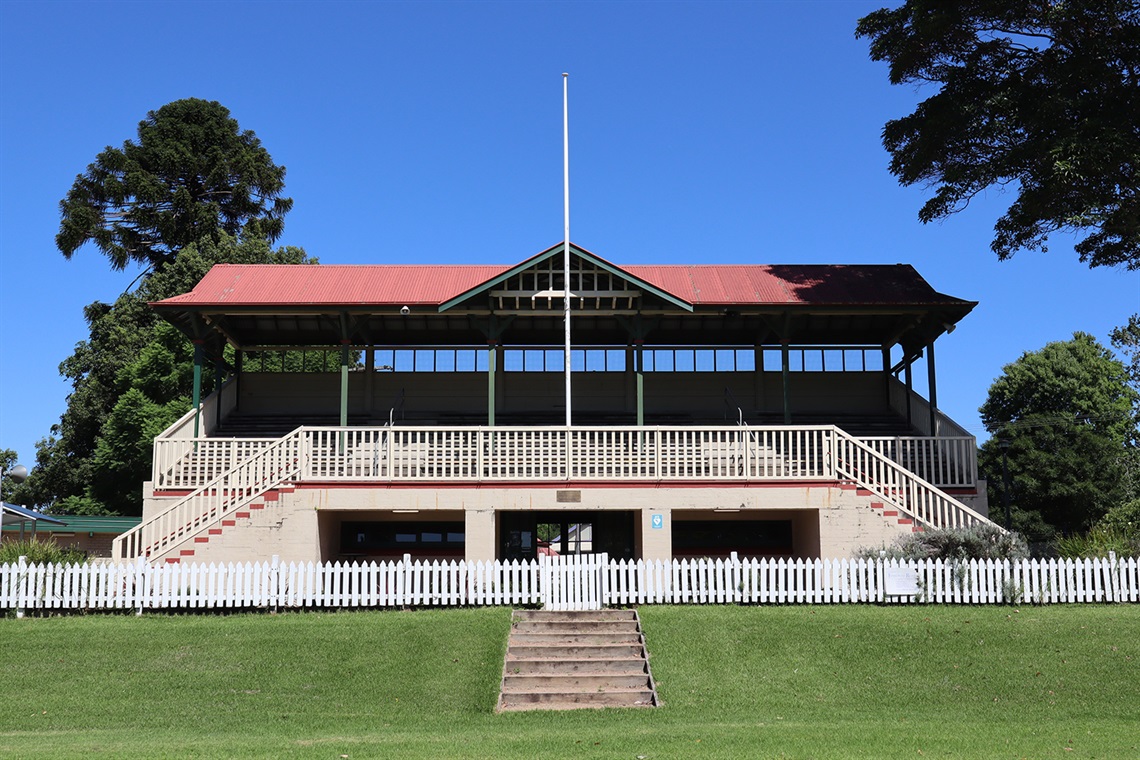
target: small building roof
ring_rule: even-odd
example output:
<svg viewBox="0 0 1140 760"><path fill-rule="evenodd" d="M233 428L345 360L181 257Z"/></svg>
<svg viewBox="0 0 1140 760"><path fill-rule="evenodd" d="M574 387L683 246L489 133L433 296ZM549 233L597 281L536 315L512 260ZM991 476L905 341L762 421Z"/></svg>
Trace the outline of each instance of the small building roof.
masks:
<svg viewBox="0 0 1140 760"><path fill-rule="evenodd" d="M16 527L31 522L42 523L46 525L64 525L63 521L28 508L13 504L0 502L0 522L6 529L9 525Z"/></svg>
<svg viewBox="0 0 1140 760"><path fill-rule="evenodd" d="M37 532L46 532L104 533L118 535L138 525L142 519L138 517L62 515L51 517L37 513ZM11 525L5 520L4 529L9 530L18 530L18 524Z"/></svg>

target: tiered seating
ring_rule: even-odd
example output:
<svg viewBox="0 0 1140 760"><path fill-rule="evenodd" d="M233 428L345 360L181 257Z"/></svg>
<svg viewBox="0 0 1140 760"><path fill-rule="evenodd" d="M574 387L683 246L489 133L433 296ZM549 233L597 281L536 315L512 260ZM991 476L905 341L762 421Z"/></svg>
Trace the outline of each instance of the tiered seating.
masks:
<svg viewBox="0 0 1140 760"><path fill-rule="evenodd" d="M908 425L905 419L890 413L878 414L849 414L828 413L824 414L793 414L793 425L835 425L854 437L905 436L921 435L914 428ZM751 425L784 425L783 413L760 413L745 420Z"/></svg>
<svg viewBox="0 0 1140 760"><path fill-rule="evenodd" d="M335 415L267 415L235 413L225 418L210 437L237 438L278 438L301 426L337 426L340 418ZM796 414L792 421L798 425L836 425L851 435L859 437L888 436L909 436L919 434L900 417L889 414ZM457 412L408 412L397 424L407 426L454 426L471 427L486 426L486 412L465 413ZM564 424L564 416L560 411L547 412L501 412L496 415L496 424L503 426L559 426ZM732 425L736 421L722 416L697 416L681 413L652 414L646 413L645 425L675 426ZM575 426L628 426L636 423L633 413L574 411L573 422ZM783 425L783 415L776 413L754 413L746 416L746 422L753 426ZM351 415L348 421L350 426L381 426L387 424L387 418Z"/></svg>
<svg viewBox="0 0 1140 760"><path fill-rule="evenodd" d="M224 419L210 437L221 438L279 438L301 426L334 426L339 424L339 417L334 415L266 415L234 413ZM382 423L358 416L350 416L349 424L353 426L378 425Z"/></svg>

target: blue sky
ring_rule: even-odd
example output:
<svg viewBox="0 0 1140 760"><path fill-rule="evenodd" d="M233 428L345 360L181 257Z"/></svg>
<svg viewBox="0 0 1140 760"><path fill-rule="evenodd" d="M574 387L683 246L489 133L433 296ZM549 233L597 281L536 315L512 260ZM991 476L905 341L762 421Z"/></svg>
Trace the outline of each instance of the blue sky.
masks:
<svg viewBox="0 0 1140 760"><path fill-rule="evenodd" d="M95 300L111 301L134 281L137 271L111 272L103 255L88 247L67 262L54 247L59 200L100 149L131 139L146 112L184 96L219 100L288 169L286 193L296 201L280 243L301 246L325 263L515 263L562 239L561 71L570 72L572 239L615 263L911 263L940 291L981 304L938 346L940 407L969 430L982 435L976 410L1004 363L1080 329L1101 339L1140 308L1140 273L1088 268L1078 262L1070 239L1058 237L1047 254L1025 252L999 263L988 248L994 222L1011 198L994 191L951 220L924 226L915 217L925 193L898 187L878 137L885 120L907 114L923 92L888 85L885 65L869 62L866 42L854 39L855 20L883 3L853 1L723 3L22 2L0 0L0 357L0 448L14 448L30 466L35 444L59 420L69 388L56 369L87 334L81 307Z"/></svg>

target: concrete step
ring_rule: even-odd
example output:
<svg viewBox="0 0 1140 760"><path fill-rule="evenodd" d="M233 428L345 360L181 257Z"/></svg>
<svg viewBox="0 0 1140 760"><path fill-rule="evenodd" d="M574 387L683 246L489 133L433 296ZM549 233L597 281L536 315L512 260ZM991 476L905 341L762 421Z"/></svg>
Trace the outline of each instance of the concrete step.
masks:
<svg viewBox="0 0 1140 760"><path fill-rule="evenodd" d="M583 624L578 621L534 620L525 620L512 623L512 633L550 633L575 632L583 629ZM629 620L589 622L588 630L593 633L637 633L637 622L631 619Z"/></svg>
<svg viewBox="0 0 1140 760"><path fill-rule="evenodd" d="M532 621L561 622L571 621L580 622L592 622L637 621L636 610L612 610L566 611L532 610L515 610L512 618L513 622Z"/></svg>
<svg viewBox="0 0 1140 760"><path fill-rule="evenodd" d="M657 698L638 617L635 610L608 610L584 612L528 611L514 612L504 666L498 710L571 709L609 707L656 706Z"/></svg>
<svg viewBox="0 0 1140 760"><path fill-rule="evenodd" d="M563 675L579 673L610 673L634 675L647 673L646 661L639 656L619 659L588 658L584 659L526 659L512 658L507 660L505 671L511 675L523 675L556 674Z"/></svg>
<svg viewBox="0 0 1140 760"><path fill-rule="evenodd" d="M525 645L547 645L560 646L583 645L597 645L601 646L623 644L641 644L641 635L637 632L587 632L580 629L541 633L511 632L511 643Z"/></svg>
<svg viewBox="0 0 1140 760"><path fill-rule="evenodd" d="M591 673L562 675L558 674L544 674L528 675L507 673L504 677L502 687L503 693L538 692L561 693L571 693L585 691L602 691L647 690L649 685L647 673L635 674Z"/></svg>
<svg viewBox="0 0 1140 760"><path fill-rule="evenodd" d="M547 692L526 692L503 694L500 701L499 709L503 711L540 709L551 710L614 707L655 707L654 691L647 690L581 692L577 693Z"/></svg>
<svg viewBox="0 0 1140 760"><path fill-rule="evenodd" d="M546 659L550 660L569 659L617 659L641 656L644 648L642 643L622 645L546 645L534 644L511 646L508 652L508 658L521 659Z"/></svg>

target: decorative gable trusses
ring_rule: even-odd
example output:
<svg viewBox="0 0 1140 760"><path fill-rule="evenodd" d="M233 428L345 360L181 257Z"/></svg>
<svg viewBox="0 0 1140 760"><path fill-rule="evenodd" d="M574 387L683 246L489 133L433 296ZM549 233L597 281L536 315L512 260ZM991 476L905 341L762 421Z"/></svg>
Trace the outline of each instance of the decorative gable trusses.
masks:
<svg viewBox="0 0 1140 760"><path fill-rule="evenodd" d="M564 293L563 246L557 245L440 305L439 312L443 312L476 306L502 314L562 314ZM576 311L603 311L610 314L635 313L642 309L648 298L659 304L662 300L673 307L692 312L692 304L617 267L591 253L571 244L570 269L570 288L571 306Z"/></svg>

